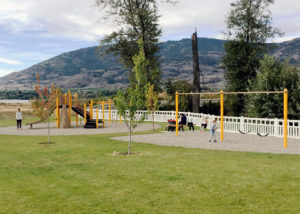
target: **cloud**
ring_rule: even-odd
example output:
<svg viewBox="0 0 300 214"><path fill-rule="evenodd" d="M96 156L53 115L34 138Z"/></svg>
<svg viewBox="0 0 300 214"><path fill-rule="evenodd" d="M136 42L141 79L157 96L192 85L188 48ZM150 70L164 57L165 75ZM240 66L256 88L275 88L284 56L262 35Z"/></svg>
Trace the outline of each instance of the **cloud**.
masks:
<svg viewBox="0 0 300 214"><path fill-rule="evenodd" d="M111 32L115 29L115 25L112 21L101 20L101 11L93 6L95 0L45 0L41 1L33 0L1 0L0 15L0 25L5 28L13 32L27 31L40 32L46 32L38 35L46 37L68 37L91 41L96 41L106 34ZM198 29L199 36L204 35L208 37L213 37L225 29L225 17L229 10L230 4L234 0L215 0L211 1L203 0L179 0L178 4L174 6L162 3L159 5L161 16L160 23L164 33L163 38L174 37L184 35L189 35L193 32L195 27ZM282 29L286 34L287 38L292 34L300 32L300 4L298 0L277 0L270 8L273 14L274 21L274 25Z"/></svg>
<svg viewBox="0 0 300 214"><path fill-rule="evenodd" d="M11 32L30 31L34 31L38 33L42 31L47 33L41 34L39 36L52 37L71 37L80 38L84 40L95 40L106 33L112 31L112 26L108 23L98 22L100 17L99 10L93 7L94 0L88 0L84 1L80 0L45 0L41 1L31 0L22 1L14 0L1 0L0 15L0 24Z"/></svg>
<svg viewBox="0 0 300 214"><path fill-rule="evenodd" d="M11 65L20 65L23 63L16 60L13 60L0 57L0 63L3 63Z"/></svg>

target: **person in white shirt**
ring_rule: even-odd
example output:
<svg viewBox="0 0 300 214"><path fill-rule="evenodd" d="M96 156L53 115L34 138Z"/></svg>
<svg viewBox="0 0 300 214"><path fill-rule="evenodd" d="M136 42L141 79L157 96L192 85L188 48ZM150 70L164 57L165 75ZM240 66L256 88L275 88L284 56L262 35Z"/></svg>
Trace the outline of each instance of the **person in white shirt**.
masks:
<svg viewBox="0 0 300 214"><path fill-rule="evenodd" d="M22 115L22 111L21 113L20 108L18 108L18 111L16 113L17 129L21 129L22 123L22 118L23 120Z"/></svg>

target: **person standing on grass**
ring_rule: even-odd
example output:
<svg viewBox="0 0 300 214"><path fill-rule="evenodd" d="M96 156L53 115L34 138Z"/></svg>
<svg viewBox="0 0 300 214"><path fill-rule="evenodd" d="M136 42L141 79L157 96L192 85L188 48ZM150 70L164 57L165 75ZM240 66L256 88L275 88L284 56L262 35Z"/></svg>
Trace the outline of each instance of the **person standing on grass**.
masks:
<svg viewBox="0 0 300 214"><path fill-rule="evenodd" d="M22 118L23 120L22 115L22 111L21 113L20 108L18 108L18 112L17 110L16 114L17 128L18 130L21 129L22 125Z"/></svg>
<svg viewBox="0 0 300 214"><path fill-rule="evenodd" d="M214 143L218 143L217 142L215 134L217 128L216 121L217 120L213 120L213 122L210 127L210 134L208 142L211 142L212 138L214 138Z"/></svg>

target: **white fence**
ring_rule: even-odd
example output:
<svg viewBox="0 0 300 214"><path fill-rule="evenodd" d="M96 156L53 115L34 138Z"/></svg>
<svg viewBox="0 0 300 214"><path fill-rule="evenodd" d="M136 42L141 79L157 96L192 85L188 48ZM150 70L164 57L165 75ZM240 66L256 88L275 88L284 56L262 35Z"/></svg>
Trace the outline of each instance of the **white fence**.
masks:
<svg viewBox="0 0 300 214"><path fill-rule="evenodd" d="M224 131L232 133L239 133L239 131L246 133L252 134L256 134L258 133L262 135L268 134L270 136L283 137L283 119L273 119L259 118L237 117L230 117L224 116ZM220 127L220 116L209 115L200 113L179 112L179 116L182 113L186 115L188 120L193 122L196 126L200 126L204 119L207 118L209 123L216 118L218 127ZM293 138L300 138L300 120L288 120L288 137ZM175 119L175 111L157 111L154 115L154 120L157 122L167 122L168 119ZM117 110L111 110L111 120L119 120L120 118ZM139 115L145 114L146 118L145 121L152 121L152 115L148 115L146 111L138 111ZM105 109L105 119L108 120L109 116L109 111ZM102 110L99 110L99 119L102 119ZM94 119L96 115L96 110L94 108Z"/></svg>

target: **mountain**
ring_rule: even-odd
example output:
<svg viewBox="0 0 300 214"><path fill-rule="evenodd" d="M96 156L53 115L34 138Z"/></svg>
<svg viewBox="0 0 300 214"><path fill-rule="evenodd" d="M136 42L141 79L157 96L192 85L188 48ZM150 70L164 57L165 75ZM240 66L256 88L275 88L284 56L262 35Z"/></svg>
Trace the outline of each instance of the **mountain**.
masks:
<svg viewBox="0 0 300 214"><path fill-rule="evenodd" d="M128 82L128 73L119 61L119 56L109 55L99 58L97 51L97 47L89 47L65 53L37 64L19 72L15 72L4 77L0 78L0 90L4 89L11 90L18 89L22 90L27 89L33 89L35 82L35 77L36 73L40 73L41 84L49 85L53 83L57 86L63 88L104 88L108 89L123 88L127 86ZM191 81L193 77L192 62L191 39L183 39L179 41L168 41L160 44L161 66L163 80L170 78L175 80L184 79ZM224 86L224 72L220 67L220 62L224 54L223 46L225 41L223 40L204 38L198 38L200 68L203 73L203 82L207 85L213 87L220 87ZM272 54L282 59L290 58L292 63L300 64L300 39L296 39L286 42L278 43L276 48Z"/></svg>

